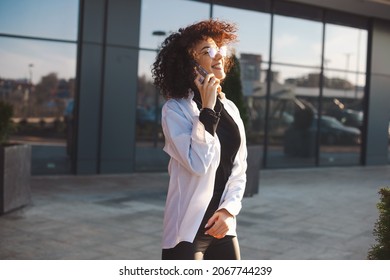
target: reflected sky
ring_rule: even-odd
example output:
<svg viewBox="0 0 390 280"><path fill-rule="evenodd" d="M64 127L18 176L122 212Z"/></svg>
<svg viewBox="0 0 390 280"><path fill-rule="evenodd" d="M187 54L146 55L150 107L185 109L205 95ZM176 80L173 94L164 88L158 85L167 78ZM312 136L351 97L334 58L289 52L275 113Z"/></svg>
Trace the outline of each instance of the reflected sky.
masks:
<svg viewBox="0 0 390 280"><path fill-rule="evenodd" d="M38 41L31 40L0 37L0 62L1 60L0 75L1 78L28 79L32 78L34 84L38 83L42 77L54 72L58 74L59 78L63 78L67 79L75 77L76 67L76 54L77 48L76 44L67 44L54 42ZM32 77L30 77L29 66L32 63Z"/></svg>
<svg viewBox="0 0 390 280"><path fill-rule="evenodd" d="M0 0L0 33L15 35L27 36L77 41L78 15L78 0ZM59 77L67 79L75 77L76 53L76 44L68 43L62 43L0 37L0 78L23 79L29 79L29 65L32 64L33 83L39 82L42 76L46 75L52 72L57 73Z"/></svg>
<svg viewBox="0 0 390 280"><path fill-rule="evenodd" d="M366 71L367 38L368 34L366 30L349 27L330 24L327 24L325 34L326 38L325 43L325 51L326 67L350 70L362 72Z"/></svg>
<svg viewBox="0 0 390 280"><path fill-rule="evenodd" d="M0 33L12 34L69 40L77 40L78 16L78 10L79 0L0 0Z"/></svg>
<svg viewBox="0 0 390 280"><path fill-rule="evenodd" d="M159 0L143 0L141 7L141 21L140 44L141 47L155 49L161 43L165 36L154 36L153 31L164 31L167 35L171 32L200 20L207 19L210 14L210 6L207 4L191 1L175 0L167 0L163 1Z"/></svg>
<svg viewBox="0 0 390 280"><path fill-rule="evenodd" d="M213 12L213 18L234 22L238 28L239 41L234 46L238 54L239 53L260 54L263 61L269 61L269 48L270 28L271 18L270 14L262 13L258 12L215 5Z"/></svg>
<svg viewBox="0 0 390 280"><path fill-rule="evenodd" d="M276 15L274 18L274 33L273 56L273 62L291 63L299 65L320 67L321 63L322 33L322 23L313 21Z"/></svg>

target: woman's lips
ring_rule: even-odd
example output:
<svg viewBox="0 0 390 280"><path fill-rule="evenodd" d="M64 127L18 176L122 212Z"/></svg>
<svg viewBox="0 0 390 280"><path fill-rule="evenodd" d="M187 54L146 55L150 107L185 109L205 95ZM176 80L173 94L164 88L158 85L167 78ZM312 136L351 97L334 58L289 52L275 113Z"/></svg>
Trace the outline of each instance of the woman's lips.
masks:
<svg viewBox="0 0 390 280"><path fill-rule="evenodd" d="M223 68L222 69L222 64L218 63L218 64L212 66L213 69L222 70Z"/></svg>

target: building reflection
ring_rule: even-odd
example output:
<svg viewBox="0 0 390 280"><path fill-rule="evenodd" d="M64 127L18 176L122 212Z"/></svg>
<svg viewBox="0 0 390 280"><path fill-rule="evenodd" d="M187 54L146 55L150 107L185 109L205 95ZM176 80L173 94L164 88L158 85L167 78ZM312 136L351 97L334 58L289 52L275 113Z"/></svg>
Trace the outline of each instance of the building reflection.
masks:
<svg viewBox="0 0 390 280"><path fill-rule="evenodd" d="M354 154L353 159L349 158L349 164L358 164L359 157L362 140L361 133L363 121L363 103L364 89L339 76L331 77L324 76L322 81L319 73L303 73L293 77L286 76L285 80L281 80L280 75L288 67L278 67L281 71L273 71L267 79L267 70L268 65L262 62L261 55L251 54L241 54L240 61L242 72L241 74L244 94L249 113L250 123L247 133L249 144L264 144L267 136L268 164L281 166L312 165L316 164L315 157L319 156L322 161L331 158L332 163L338 160L342 162L347 154ZM267 82L271 82L269 98L267 94ZM266 116L267 97L269 101L268 116ZM320 98L320 88L322 84L323 94ZM319 111L319 103L321 103L321 115ZM320 154L316 155L319 148ZM334 159L337 154L339 159Z"/></svg>

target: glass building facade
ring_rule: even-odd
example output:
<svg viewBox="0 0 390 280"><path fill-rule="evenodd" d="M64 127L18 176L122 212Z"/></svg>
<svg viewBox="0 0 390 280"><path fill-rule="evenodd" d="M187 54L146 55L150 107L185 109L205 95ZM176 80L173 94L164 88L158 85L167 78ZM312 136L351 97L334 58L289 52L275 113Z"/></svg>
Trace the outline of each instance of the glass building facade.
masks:
<svg viewBox="0 0 390 280"><path fill-rule="evenodd" d="M386 50L390 39L389 22L288 1L235 1L143 0L120 1L116 0L40 0L36 1L16 0L2 0L0 6L0 100L12 103L15 111L13 120L17 128L11 139L32 144L32 175L123 173L146 171L166 171L168 158L162 150L164 140L160 123L163 100L153 83L150 71L160 44L169 33L199 20L213 18L231 21L237 24L239 41L231 46L240 64L243 96L246 109L248 145L259 147L262 168L276 168L386 164L390 163L390 66L379 58Z"/></svg>

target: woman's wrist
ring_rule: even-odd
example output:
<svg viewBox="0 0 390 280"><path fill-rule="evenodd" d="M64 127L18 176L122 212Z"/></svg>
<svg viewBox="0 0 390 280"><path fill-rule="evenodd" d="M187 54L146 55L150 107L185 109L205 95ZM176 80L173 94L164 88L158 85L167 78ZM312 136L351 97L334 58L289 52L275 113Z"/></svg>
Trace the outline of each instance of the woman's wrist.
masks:
<svg viewBox="0 0 390 280"><path fill-rule="evenodd" d="M205 127L206 131L207 131L212 135L214 136L219 122L220 116L213 110L209 108L202 108L200 111L199 119L203 124Z"/></svg>
<svg viewBox="0 0 390 280"><path fill-rule="evenodd" d="M212 108L206 107L204 107L200 109L200 112L205 111L210 111L215 113L214 109Z"/></svg>
<svg viewBox="0 0 390 280"><path fill-rule="evenodd" d="M226 215L231 217L234 218L234 214L233 216L227 209L223 208L220 209L216 211L218 212L222 212Z"/></svg>

